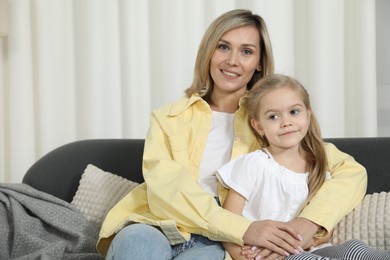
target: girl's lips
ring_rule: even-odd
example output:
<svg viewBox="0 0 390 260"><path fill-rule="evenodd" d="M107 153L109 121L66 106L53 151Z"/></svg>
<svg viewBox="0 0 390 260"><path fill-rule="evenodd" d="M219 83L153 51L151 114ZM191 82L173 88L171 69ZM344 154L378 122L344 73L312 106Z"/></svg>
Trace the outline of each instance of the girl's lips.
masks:
<svg viewBox="0 0 390 260"><path fill-rule="evenodd" d="M289 135L294 133L297 131L287 131L289 132L282 133L281 136Z"/></svg>

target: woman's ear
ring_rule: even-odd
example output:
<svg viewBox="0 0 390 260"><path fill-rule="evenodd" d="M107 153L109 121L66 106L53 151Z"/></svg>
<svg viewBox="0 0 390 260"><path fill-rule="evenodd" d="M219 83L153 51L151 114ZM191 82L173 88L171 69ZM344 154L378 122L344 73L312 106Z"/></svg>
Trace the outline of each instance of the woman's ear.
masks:
<svg viewBox="0 0 390 260"><path fill-rule="evenodd" d="M261 70L261 65L259 64L256 69L259 73Z"/></svg>

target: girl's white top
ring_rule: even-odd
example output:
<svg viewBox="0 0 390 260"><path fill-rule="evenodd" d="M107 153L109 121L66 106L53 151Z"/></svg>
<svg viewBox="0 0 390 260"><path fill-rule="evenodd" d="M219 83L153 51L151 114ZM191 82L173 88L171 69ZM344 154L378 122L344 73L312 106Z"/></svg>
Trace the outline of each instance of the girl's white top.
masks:
<svg viewBox="0 0 390 260"><path fill-rule="evenodd" d="M226 164L218 170L217 177L222 184L226 187L234 190L243 196L247 200L241 215L253 221L269 219L279 221L288 221L296 217L308 196L308 186L307 188L308 173L296 173L282 166L275 161L267 149L252 152L248 154L239 156ZM327 180L331 174L327 171Z"/></svg>

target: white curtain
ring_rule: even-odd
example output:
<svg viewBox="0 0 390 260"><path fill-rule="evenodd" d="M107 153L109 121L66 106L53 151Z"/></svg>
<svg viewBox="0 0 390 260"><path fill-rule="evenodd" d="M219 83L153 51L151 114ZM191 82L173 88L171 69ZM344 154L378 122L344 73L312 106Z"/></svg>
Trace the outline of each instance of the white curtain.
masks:
<svg viewBox="0 0 390 260"><path fill-rule="evenodd" d="M212 20L225 11L236 8L248 8L261 15L267 22L273 45L277 72L295 76L306 86L312 97L314 108L323 130L323 137L376 136L377 130L375 47L375 1L369 0L240 0L163 0L30 0L7 0L9 35L0 39L0 143L0 182L20 182L27 169L39 158L56 147L75 140L95 138L144 138L148 127L151 110L179 98L192 81L194 62L200 40L206 28Z"/></svg>

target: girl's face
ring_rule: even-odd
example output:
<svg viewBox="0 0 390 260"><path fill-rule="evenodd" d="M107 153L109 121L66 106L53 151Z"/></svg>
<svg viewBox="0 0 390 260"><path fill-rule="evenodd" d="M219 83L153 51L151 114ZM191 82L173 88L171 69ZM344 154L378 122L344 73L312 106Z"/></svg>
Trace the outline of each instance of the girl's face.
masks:
<svg viewBox="0 0 390 260"><path fill-rule="evenodd" d="M262 97L260 101L259 119L252 119L251 124L258 133L263 136L265 135L272 149L273 148L279 148L283 149L298 148L302 139L304 138L308 130L310 122L310 111L308 111L300 95L295 91L289 87L284 87L273 90L271 90Z"/></svg>
<svg viewBox="0 0 390 260"><path fill-rule="evenodd" d="M245 93L247 85L256 69L260 70L259 59L260 61L260 37L258 31L255 26L243 26L229 31L222 36L211 59L210 68L211 76L214 82L214 87L213 91L223 94L239 93L241 95Z"/></svg>

